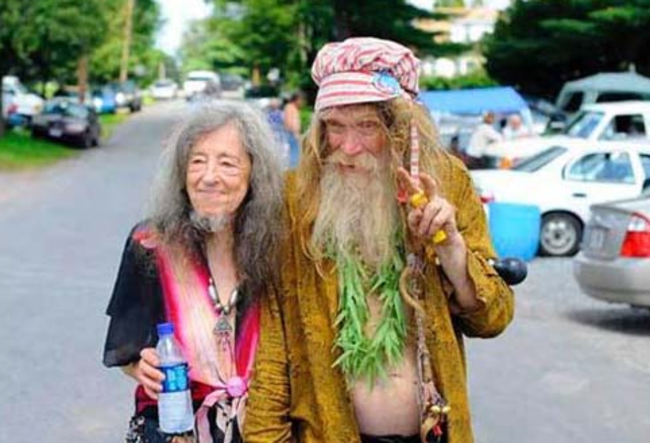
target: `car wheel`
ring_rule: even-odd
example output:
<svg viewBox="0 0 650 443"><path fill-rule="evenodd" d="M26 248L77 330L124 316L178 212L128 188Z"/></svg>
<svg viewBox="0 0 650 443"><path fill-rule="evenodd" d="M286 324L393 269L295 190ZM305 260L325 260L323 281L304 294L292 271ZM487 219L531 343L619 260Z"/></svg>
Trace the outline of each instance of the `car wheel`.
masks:
<svg viewBox="0 0 650 443"><path fill-rule="evenodd" d="M85 133L84 133L83 137L81 141L81 144L83 148L87 149L93 146L93 139L92 135L89 131Z"/></svg>
<svg viewBox="0 0 650 443"><path fill-rule="evenodd" d="M576 254L579 248L582 235L582 226L579 220L573 215L564 213L551 213L543 216L542 220L540 238L540 254L546 256L571 256Z"/></svg>

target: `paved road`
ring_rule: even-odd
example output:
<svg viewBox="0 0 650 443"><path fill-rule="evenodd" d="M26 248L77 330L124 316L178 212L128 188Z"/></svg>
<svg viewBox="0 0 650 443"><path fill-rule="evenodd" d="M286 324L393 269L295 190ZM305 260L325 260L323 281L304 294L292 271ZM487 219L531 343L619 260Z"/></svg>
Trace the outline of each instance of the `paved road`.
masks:
<svg viewBox="0 0 650 443"><path fill-rule="evenodd" d="M505 334L494 340L472 340L468 349L472 404L479 443L507 443L514 442L537 443L605 443L609 442L646 443L650 440L650 321L650 311L615 306L593 300L582 294L573 279L570 259L537 259L531 264L529 277L517 291L517 310L515 320Z"/></svg>
<svg viewBox="0 0 650 443"><path fill-rule="evenodd" d="M174 120L183 110L180 104L166 104L144 110L118 129L110 143L43 171L0 176L0 361L4 370L0 382L0 442L29 442L55 443L82 442L104 443L121 441L131 409L132 383L117 370L105 370L100 362L107 319L103 313L111 290L125 236L142 214L143 204L162 144ZM648 312L607 306L582 296L571 278L570 260L536 260L531 266L531 276L518 292L517 318L511 328L496 340L471 340L468 347L471 393L478 443L610 443L646 443L650 434L650 319Z"/></svg>
<svg viewBox="0 0 650 443"><path fill-rule="evenodd" d="M0 442L90 442L99 443L121 441L131 408L131 383L116 370L105 370L101 364L102 347L107 322L104 312L112 286L123 244L130 227L139 219L162 143L174 118L183 109L173 104L164 104L137 114L117 130L110 142L45 171L0 176L0 357L4 374L0 379Z"/></svg>

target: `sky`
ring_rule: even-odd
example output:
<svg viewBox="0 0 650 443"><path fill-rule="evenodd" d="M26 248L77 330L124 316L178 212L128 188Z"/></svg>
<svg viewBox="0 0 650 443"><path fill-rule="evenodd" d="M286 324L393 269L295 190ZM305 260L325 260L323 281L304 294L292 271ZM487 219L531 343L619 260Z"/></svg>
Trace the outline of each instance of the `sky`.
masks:
<svg viewBox="0 0 650 443"><path fill-rule="evenodd" d="M183 34L186 28L192 20L203 18L209 15L210 7L206 4L205 0L158 0L162 7L163 18L167 21L157 36L157 46L172 56L176 52L180 45ZM423 9L427 9L431 8L433 4L433 0L407 0L411 3ZM502 9L509 5L510 0L487 0L487 4L495 8Z"/></svg>
<svg viewBox="0 0 650 443"><path fill-rule="evenodd" d="M157 46L172 56L179 47L181 42L182 36L189 23L193 20L203 18L209 16L210 8L204 0L158 0L162 7L162 13L165 23L157 37Z"/></svg>

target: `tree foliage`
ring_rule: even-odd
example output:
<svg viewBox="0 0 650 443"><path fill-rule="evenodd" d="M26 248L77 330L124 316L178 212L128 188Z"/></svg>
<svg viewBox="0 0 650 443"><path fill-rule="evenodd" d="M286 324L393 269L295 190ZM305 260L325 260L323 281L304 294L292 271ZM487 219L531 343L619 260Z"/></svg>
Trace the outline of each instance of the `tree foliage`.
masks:
<svg viewBox="0 0 650 443"><path fill-rule="evenodd" d="M423 53L434 53L436 48L431 34L415 28L412 24L417 17L433 17L431 13L412 6L404 0L358 0L353 2L341 0L245 0L233 1L213 0L215 6L213 17L198 25L185 36L182 51L184 66L209 66L215 69L239 67L251 73L258 69L263 76L272 68L279 68L284 78L293 87L307 88L311 86L309 68L318 51L326 42L344 39L353 36L372 36L394 40ZM222 53L219 48L229 49Z"/></svg>
<svg viewBox="0 0 650 443"><path fill-rule="evenodd" d="M129 77L142 80L147 83L156 78L158 65L168 57L154 46L156 33L162 24L160 6L155 0L137 0L135 4L129 65ZM90 60L90 77L95 82L108 82L117 80L119 74L124 38L124 29L126 18L125 11L125 0L103 0L104 13L108 21L107 31L103 42L93 53Z"/></svg>
<svg viewBox="0 0 650 443"><path fill-rule="evenodd" d="M566 81L599 72L627 70L632 64L642 73L650 74L650 4L650 0L518 0L500 17L493 35L486 40L484 49L487 60L486 68L491 76L503 83L515 85L530 94L553 97Z"/></svg>

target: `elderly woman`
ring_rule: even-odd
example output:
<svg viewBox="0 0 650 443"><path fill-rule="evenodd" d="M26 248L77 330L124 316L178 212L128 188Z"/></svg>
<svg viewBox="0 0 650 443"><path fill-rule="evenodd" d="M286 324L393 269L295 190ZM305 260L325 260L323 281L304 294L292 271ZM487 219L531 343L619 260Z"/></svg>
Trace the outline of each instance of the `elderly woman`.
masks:
<svg viewBox="0 0 650 443"><path fill-rule="evenodd" d="M157 367L160 363L154 347L157 341L156 324L164 322L172 322L190 369L190 380L199 433L200 441L239 442L247 388L258 339L260 300L274 290L277 281L273 264L280 231L281 197L281 177L271 132L263 117L247 105L233 102L210 102L196 108L177 130L167 151L149 217L133 229L127 241L112 297L107 312L111 318L105 345L104 364L110 367L118 366L138 383L135 395L136 409L126 441L136 442L162 442L174 439L158 432L157 394L161 392L163 375ZM235 392L229 388L229 380L244 381Z"/></svg>

